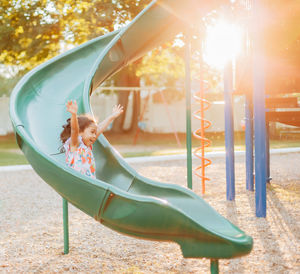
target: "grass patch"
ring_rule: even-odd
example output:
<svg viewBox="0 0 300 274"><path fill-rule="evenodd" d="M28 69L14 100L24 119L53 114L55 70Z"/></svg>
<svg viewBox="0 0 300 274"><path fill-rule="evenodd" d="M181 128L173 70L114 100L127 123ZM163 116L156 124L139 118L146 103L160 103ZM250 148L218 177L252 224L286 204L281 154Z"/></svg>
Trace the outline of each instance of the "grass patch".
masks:
<svg viewBox="0 0 300 274"><path fill-rule="evenodd" d="M19 148L16 142L14 134L8 134L10 135L0 136L0 150L9 149L17 149Z"/></svg>
<svg viewBox="0 0 300 274"><path fill-rule="evenodd" d="M163 134L147 133L141 132L137 141L136 145L153 146L159 146L164 147L167 149L184 149L186 146L186 135L183 133L179 133L178 137L181 143L181 148L178 147L174 134L170 133ZM106 132L104 135L109 141L113 145L133 145L134 134L114 134L110 132ZM282 139L277 138L270 139L270 148L276 148L299 147L300 145L299 139L293 137ZM211 146L207 148L207 151L212 151L224 149L225 145L225 137L223 133L207 133L206 137L211 140ZM235 149L240 150L245 150L245 137L244 132L236 132L234 136ZM199 146L200 141L192 137L192 146L195 147Z"/></svg>
<svg viewBox="0 0 300 274"><path fill-rule="evenodd" d="M185 154L187 153L186 149L180 148L176 149L176 148L172 149L156 149L152 151L138 152L133 152L135 151L129 152L125 152L121 153L123 157L134 157L153 156L172 155ZM213 146L215 147L210 147L206 149L206 152L212 152L221 151L225 151L225 147L221 147ZM244 147L240 146L235 146L235 151L241 151L245 148ZM192 147L192 153L196 148L197 147Z"/></svg>
<svg viewBox="0 0 300 274"><path fill-rule="evenodd" d="M0 166L15 165L19 165L28 164L28 162L23 154L15 153L7 151L0 151Z"/></svg>

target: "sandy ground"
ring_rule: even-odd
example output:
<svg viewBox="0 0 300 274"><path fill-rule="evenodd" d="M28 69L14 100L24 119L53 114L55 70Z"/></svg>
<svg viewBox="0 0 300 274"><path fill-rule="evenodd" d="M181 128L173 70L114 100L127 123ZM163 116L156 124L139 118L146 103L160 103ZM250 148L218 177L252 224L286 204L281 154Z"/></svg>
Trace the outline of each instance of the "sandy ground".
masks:
<svg viewBox="0 0 300 274"><path fill-rule="evenodd" d="M101 225L91 218L72 206L69 207L70 225L70 251L69 255L63 255L62 202L61 197L46 184L32 171L0 172L0 273L161 273L209 273L209 259L183 259L178 245L173 243L148 241L141 240L117 233ZM206 188L204 199L220 213L253 237L254 241L253 251L246 257L220 261L220 273L300 273L300 153L291 153L271 156L271 171L273 180L267 191L267 218L255 218L255 200L254 193L245 190L245 173L244 160L242 156L236 157L236 202L226 202L225 162L224 158L214 158L212 166L208 168L208 175L211 179ZM185 161L170 161L157 163L137 164L132 165L142 174L153 179L176 184L186 185L186 172ZM194 191L200 195L201 189L197 178L194 178Z"/></svg>

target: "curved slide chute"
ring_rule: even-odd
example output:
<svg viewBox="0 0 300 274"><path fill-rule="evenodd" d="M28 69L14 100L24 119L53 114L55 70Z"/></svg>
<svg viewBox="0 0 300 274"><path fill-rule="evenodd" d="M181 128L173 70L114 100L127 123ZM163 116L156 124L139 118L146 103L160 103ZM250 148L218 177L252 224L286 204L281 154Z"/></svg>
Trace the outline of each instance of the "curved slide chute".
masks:
<svg viewBox="0 0 300 274"><path fill-rule="evenodd" d="M11 96L10 107L10 115L16 136L17 142L31 165L41 178L72 204L104 225L119 232L145 239L168 241L174 241L180 245L184 257L230 258L248 254L252 248L252 239L218 213L193 192L180 186L153 181L138 174L114 149L102 135L98 138L93 149L96 161L97 179L87 177L66 166L64 160L64 155L54 155L60 145L59 136L63 124L68 117L65 107L66 100L76 99L79 107L79 113L90 113L90 94L105 80L123 67L139 58L153 48L174 36L178 31L183 29L184 23L179 20L178 14L183 14L195 4L199 5L199 1L169 1L153 2L144 10L127 26L119 30L97 38L50 60L30 71L16 86ZM198 7L197 17L213 7L206 4Z"/></svg>

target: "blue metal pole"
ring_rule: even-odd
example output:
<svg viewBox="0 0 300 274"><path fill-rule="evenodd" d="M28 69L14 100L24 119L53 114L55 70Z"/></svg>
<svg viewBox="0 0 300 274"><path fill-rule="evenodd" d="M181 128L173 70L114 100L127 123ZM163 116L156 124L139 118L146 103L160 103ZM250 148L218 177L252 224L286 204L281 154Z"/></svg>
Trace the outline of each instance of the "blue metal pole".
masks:
<svg viewBox="0 0 300 274"><path fill-rule="evenodd" d="M224 109L225 115L225 138L226 160L226 196L227 200L235 200L235 176L234 153L234 131L233 108L233 98L232 94L233 90L233 77L232 64L233 63L229 62L224 69L224 97L225 105Z"/></svg>
<svg viewBox="0 0 300 274"><path fill-rule="evenodd" d="M190 30L188 29L186 30L185 41L185 79L186 101L186 137L187 159L187 178L188 188L192 189L192 149L191 128L191 83L190 62Z"/></svg>
<svg viewBox="0 0 300 274"><path fill-rule="evenodd" d="M258 0L253 0L253 24L254 28L253 37L253 82L254 80L253 89L254 120L255 140L255 190L256 212L256 217L266 217L266 133L265 110L265 82L264 59L262 42L263 38L261 33L263 18L261 14L260 1Z"/></svg>
<svg viewBox="0 0 300 274"><path fill-rule="evenodd" d="M246 93L245 100L245 132L246 154L246 189L250 191L254 191L254 181L253 170L254 172L253 165L253 112L252 97L247 94Z"/></svg>

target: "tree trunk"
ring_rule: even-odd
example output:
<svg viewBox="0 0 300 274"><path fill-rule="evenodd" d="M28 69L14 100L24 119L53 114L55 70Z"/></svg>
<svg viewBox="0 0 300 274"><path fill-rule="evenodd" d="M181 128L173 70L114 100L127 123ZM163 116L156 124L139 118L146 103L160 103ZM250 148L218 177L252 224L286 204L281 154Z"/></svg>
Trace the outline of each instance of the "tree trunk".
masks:
<svg viewBox="0 0 300 274"><path fill-rule="evenodd" d="M128 130L126 131L129 133L134 133L137 131L138 127L139 118L140 114L140 108L141 102L140 91L134 91L133 96L133 108L132 113L131 124ZM133 74L132 76L131 74L129 85L135 87L140 87L140 78Z"/></svg>
<svg viewBox="0 0 300 274"><path fill-rule="evenodd" d="M140 87L140 78L136 76L134 67L127 67L119 72L116 78L116 86L121 87ZM118 91L118 104L121 104L124 108L123 114L114 121L113 126L111 131L115 133L119 133L124 132L124 124L127 111L128 107L128 100L131 90L125 91ZM138 124L140 112L140 105L141 101L140 96L140 91L133 91L133 107L131 121L130 126L126 133L135 133L138 128Z"/></svg>
<svg viewBox="0 0 300 274"><path fill-rule="evenodd" d="M134 91L133 96L133 108L131 122L130 128L125 132L130 133L134 133L137 131L138 127L139 118L140 114L140 106L141 102L140 91Z"/></svg>
<svg viewBox="0 0 300 274"><path fill-rule="evenodd" d="M113 125L111 131L115 133L120 133L124 131L123 128L127 110L128 104L128 99L130 92L129 90L125 91L118 91L118 104L123 105L124 109L123 115L119 116L118 118L114 120ZM129 79L128 75L128 71L125 69L121 71L116 79L116 86L119 87L124 87L128 86Z"/></svg>

